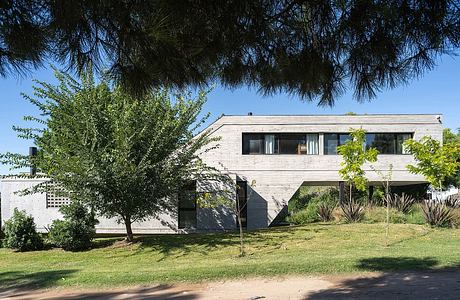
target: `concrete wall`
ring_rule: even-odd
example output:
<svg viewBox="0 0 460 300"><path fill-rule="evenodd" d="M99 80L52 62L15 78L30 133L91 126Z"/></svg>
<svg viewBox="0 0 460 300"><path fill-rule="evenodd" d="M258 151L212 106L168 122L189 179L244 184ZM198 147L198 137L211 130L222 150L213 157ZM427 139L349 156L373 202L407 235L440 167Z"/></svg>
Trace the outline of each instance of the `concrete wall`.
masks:
<svg viewBox="0 0 460 300"><path fill-rule="evenodd" d="M254 228L267 227L286 204L301 184L320 185L336 185L341 180L338 171L340 167L341 157L337 155L323 155L323 133L347 133L350 128L362 128L371 133L386 132L405 133L412 132L414 139L419 139L424 136L429 136L442 141L442 125L438 119L438 115L357 115L355 116L224 116L219 119L208 128L213 136L220 136L219 148L204 155L203 159L207 164L234 174L247 181L252 186L248 191L250 198L248 202L248 228ZM320 155L242 155L242 134L251 132L258 133L320 133L319 143ZM378 162L374 164L375 168L382 171L388 170L390 164L393 164L393 178L394 184L412 184L424 182L424 178L419 175L410 174L406 169L406 165L415 163L411 155L379 155ZM379 176L371 169L369 165L365 165L366 174L371 183L376 183L380 181Z"/></svg>
<svg viewBox="0 0 460 300"><path fill-rule="evenodd" d="M15 208L22 210L33 216L39 232L46 232L54 219L62 219L62 215L57 207L47 207L45 193L39 193L23 196L18 192L32 187L44 181L43 179L10 178L1 180L0 191L2 196L1 203L1 218L2 222L9 219L12 215ZM202 231L214 231L231 230L235 229L235 217L231 210L221 207L216 208L218 209L198 208L197 213L197 230ZM170 214L162 214L157 217L144 222L135 222L132 226L133 232L137 234L150 233L185 233L192 230L178 229L178 225L177 212ZM124 234L125 229L123 224L118 224L115 218L110 219L98 216L99 223L96 227L97 233Z"/></svg>

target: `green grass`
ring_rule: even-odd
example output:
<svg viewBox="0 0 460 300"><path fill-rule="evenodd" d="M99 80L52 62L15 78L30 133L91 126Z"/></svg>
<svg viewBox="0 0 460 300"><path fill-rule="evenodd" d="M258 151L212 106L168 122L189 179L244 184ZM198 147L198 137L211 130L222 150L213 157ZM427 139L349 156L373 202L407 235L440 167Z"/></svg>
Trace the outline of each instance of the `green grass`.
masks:
<svg viewBox="0 0 460 300"><path fill-rule="evenodd" d="M435 269L460 266L460 229L434 229L421 225L391 224L389 246L386 247L384 224L313 224L305 226L280 228L250 232L247 236L247 257L238 258L238 234L176 235L159 235L140 238L138 243L131 245L125 245L114 238L97 240L95 249L89 251L73 253L57 249L22 253L17 253L7 249L0 249L0 290L16 287L53 287L58 286L91 287L125 286L139 284L211 280L249 276L272 276L290 274L322 274L355 273L379 271Z"/></svg>

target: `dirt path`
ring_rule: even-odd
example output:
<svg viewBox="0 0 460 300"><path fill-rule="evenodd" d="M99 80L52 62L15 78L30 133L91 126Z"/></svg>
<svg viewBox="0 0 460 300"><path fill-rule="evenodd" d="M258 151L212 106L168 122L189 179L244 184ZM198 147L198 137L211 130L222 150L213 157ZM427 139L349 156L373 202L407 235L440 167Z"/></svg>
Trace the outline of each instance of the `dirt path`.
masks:
<svg viewBox="0 0 460 300"><path fill-rule="evenodd" d="M12 290L0 292L0 299L140 299L252 299L351 299L355 298L364 299L460 299L460 270L452 270L450 271L442 271L391 273L378 273L362 276L285 277L265 279L257 278L195 284L162 285L137 287L122 289L100 290L60 289L40 290Z"/></svg>

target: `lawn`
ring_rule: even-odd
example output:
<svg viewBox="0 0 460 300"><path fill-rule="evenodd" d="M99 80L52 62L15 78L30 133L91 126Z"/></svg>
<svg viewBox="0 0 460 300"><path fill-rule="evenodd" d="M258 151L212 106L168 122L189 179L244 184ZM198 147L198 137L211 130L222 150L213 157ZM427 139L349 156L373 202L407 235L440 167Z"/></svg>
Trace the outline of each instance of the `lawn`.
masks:
<svg viewBox="0 0 460 300"><path fill-rule="evenodd" d="M58 286L93 287L122 286L153 283L191 282L248 276L272 276L290 274L320 274L359 273L377 271L392 271L451 268L460 266L460 229L434 229L422 225L402 224L395 224L391 226L389 246L385 246L384 224L315 224L297 227L287 227L250 232L247 236L247 257L238 257L238 234L223 234L159 235L139 238L136 244L126 245L116 238L96 240L94 249L84 252L66 252L59 249L21 253L16 253L6 249L0 249L0 290L15 287L54 287Z"/></svg>

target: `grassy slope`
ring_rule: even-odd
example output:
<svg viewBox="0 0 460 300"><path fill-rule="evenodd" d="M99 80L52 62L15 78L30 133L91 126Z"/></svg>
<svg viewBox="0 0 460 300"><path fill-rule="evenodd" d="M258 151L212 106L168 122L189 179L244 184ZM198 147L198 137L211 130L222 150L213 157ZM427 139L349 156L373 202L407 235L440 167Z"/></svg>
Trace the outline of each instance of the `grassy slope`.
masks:
<svg viewBox="0 0 460 300"><path fill-rule="evenodd" d="M56 286L77 286L92 287L139 284L158 282L195 281L245 276L272 276L286 274L328 274L333 273L424 269L454 267L460 266L460 229L433 229L419 225L391 225L390 246L385 248L384 224L378 224L358 224L342 225L314 224L306 226L266 230L249 233L247 239L247 257L238 258L238 236L234 234L184 235L167 235L146 237L139 243L130 246L113 244L117 239L98 240L99 247L90 251L77 253L66 252L57 249L53 250L23 253L15 253L6 249L0 249L0 289L25 286L43 287Z"/></svg>

